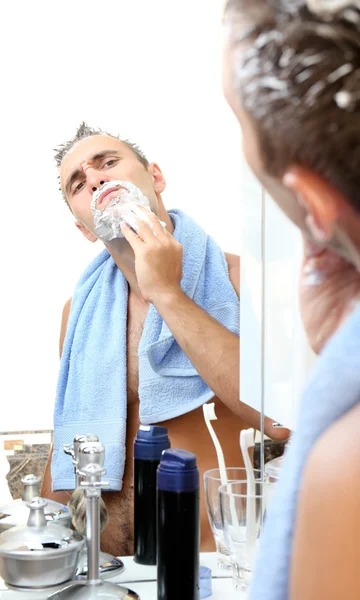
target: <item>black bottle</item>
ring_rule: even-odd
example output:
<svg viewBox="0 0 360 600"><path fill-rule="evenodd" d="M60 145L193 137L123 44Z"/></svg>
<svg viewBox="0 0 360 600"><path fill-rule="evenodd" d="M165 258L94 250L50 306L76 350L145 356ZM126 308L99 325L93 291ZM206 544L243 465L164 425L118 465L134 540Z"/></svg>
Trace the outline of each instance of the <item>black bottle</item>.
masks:
<svg viewBox="0 0 360 600"><path fill-rule="evenodd" d="M158 501L158 539L157 564L158 600L199 600L199 562L200 540L199 495L199 472L197 467L195 455L180 449L171 449L165 451L162 456L157 475Z"/></svg>
<svg viewBox="0 0 360 600"><path fill-rule="evenodd" d="M168 431L165 427L157 426L147 426L141 425L134 442L134 544L135 550L134 561L140 564L151 565L156 565L156 522L157 518L156 501L156 482L157 470L163 450L170 448L170 441L168 437Z"/></svg>

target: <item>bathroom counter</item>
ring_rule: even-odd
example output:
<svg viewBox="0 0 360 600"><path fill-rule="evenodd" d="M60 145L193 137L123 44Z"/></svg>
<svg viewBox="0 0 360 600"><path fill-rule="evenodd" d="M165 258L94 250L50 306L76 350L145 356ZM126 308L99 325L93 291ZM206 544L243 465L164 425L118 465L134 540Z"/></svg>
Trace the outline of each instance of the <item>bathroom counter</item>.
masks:
<svg viewBox="0 0 360 600"><path fill-rule="evenodd" d="M141 600L157 600L156 567L152 567L139 565L134 562L132 557L123 557L125 568L122 574L116 577L106 580L115 583L124 583L140 595ZM200 564L209 567L212 571L212 596L208 596L212 600L223 600L226 595L226 600L246 600L246 594L237 592L233 588L231 573L221 570L217 567L216 553L201 553L200 558ZM50 592L49 591L37 592L21 592L10 590L6 588L4 582L0 579L0 600L46 600Z"/></svg>

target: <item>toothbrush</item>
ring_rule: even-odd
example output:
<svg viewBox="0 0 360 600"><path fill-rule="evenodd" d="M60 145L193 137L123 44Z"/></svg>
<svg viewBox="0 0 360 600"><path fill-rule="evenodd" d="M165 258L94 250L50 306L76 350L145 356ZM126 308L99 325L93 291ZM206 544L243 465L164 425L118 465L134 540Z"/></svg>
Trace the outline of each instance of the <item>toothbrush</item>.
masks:
<svg viewBox="0 0 360 600"><path fill-rule="evenodd" d="M253 468L249 454L249 448L254 447L254 428L240 431L240 444L245 466L247 478L246 523L246 543L247 555L250 568L252 568L254 558L256 549L256 514L255 481Z"/></svg>
<svg viewBox="0 0 360 600"><path fill-rule="evenodd" d="M204 419L214 444L217 456L220 474L221 484L226 485L228 484L228 480L226 472L226 469L223 452L219 441L213 428L210 421L218 419L215 412L215 403L211 403L209 404L204 404L203 409Z"/></svg>
<svg viewBox="0 0 360 600"><path fill-rule="evenodd" d="M205 421L214 444L216 450L220 474L221 484L227 486L228 493L230 493L231 489L228 481L224 457L220 443L210 422L217 419L215 411L215 403L203 404L203 410ZM235 501L234 497L230 496L230 509L232 522L239 536L240 528L236 511Z"/></svg>

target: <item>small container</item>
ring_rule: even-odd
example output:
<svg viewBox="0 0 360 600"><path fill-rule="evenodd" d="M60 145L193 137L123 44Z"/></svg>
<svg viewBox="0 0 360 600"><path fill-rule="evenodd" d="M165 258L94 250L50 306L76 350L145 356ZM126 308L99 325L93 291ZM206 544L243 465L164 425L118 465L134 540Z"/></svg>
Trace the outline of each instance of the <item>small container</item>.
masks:
<svg viewBox="0 0 360 600"><path fill-rule="evenodd" d="M21 499L17 499L6 505L0 508L0 533L1 533L13 527L21 525L26 525L29 514L29 509L26 503L40 496L40 485L41 481L39 477L33 474L28 474L21 480L22 486ZM67 507L52 500L47 500L45 507L45 517L47 521L67 527L70 527L71 521L71 517Z"/></svg>
<svg viewBox="0 0 360 600"><path fill-rule="evenodd" d="M76 532L62 526L47 521L44 510L47 504L46 500L41 498L35 498L27 503L28 511L28 518L27 525L16 526L0 534L0 575L8 586L21 590L50 588L54 586L70 580L75 576L80 552L85 542L84 538Z"/></svg>
<svg viewBox="0 0 360 600"><path fill-rule="evenodd" d="M157 519L156 500L156 483L157 471L163 451L171 447L167 428L159 426L147 426L141 425L134 442L134 543L135 549L134 562L145 565L155 565L157 549L156 539L156 523Z"/></svg>
<svg viewBox="0 0 360 600"><path fill-rule="evenodd" d="M199 600L199 590L200 584L199 573L200 531L199 506L199 472L194 454L178 449L171 449L164 452L157 472L158 506L158 523L157 527L158 537L157 568L158 594L158 600Z"/></svg>

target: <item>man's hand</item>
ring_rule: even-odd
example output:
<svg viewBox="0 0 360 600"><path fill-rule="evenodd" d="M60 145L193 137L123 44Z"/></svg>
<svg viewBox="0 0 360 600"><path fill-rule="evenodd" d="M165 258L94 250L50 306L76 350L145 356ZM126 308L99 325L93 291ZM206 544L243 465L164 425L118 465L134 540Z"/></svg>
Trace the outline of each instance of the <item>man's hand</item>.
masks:
<svg viewBox="0 0 360 600"><path fill-rule="evenodd" d="M175 293L181 291L180 283L182 276L182 246L166 229L165 231L156 215L140 207L135 207L134 211L138 230L136 234L127 224L122 224L121 228L124 236L131 246L135 254L135 269L139 287L144 300L155 304L158 297ZM150 222L151 226L141 218L142 214Z"/></svg>
<svg viewBox="0 0 360 600"><path fill-rule="evenodd" d="M300 286L300 308L305 329L311 346L315 352L319 353L327 341L337 330L356 307L360 299L360 274L353 265L335 253L322 247L315 245L304 238L304 257L301 271Z"/></svg>

